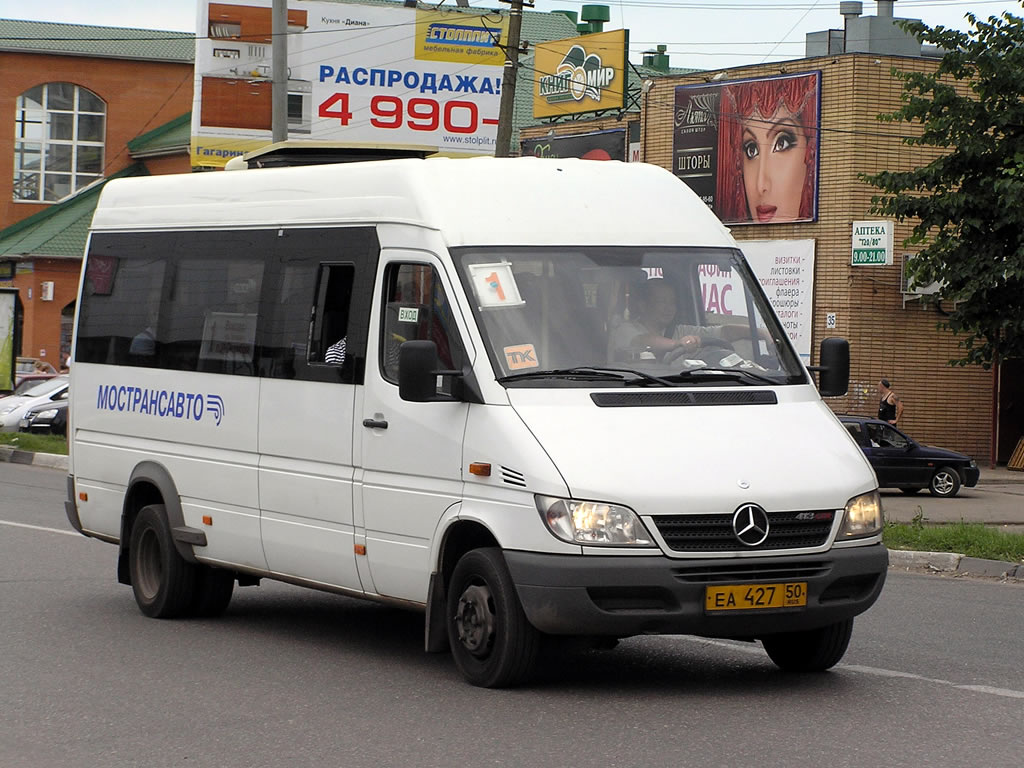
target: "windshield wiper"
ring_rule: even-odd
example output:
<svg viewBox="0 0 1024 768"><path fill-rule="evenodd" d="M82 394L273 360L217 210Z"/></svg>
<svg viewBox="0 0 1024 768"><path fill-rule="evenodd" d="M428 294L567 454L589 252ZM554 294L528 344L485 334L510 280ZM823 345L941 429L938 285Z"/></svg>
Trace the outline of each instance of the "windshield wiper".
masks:
<svg viewBox="0 0 1024 768"><path fill-rule="evenodd" d="M617 380L629 383L645 383L656 384L660 386L674 386L673 382L630 368L579 366L571 368L536 370L500 377L496 380L500 383L530 378L572 378L602 380ZM628 379L627 375L635 377L632 381Z"/></svg>
<svg viewBox="0 0 1024 768"><path fill-rule="evenodd" d="M709 380L730 378L770 384L774 386L781 383L779 379L767 376L748 369L700 367L694 369L682 371L667 378L673 382L694 379L706 378Z"/></svg>

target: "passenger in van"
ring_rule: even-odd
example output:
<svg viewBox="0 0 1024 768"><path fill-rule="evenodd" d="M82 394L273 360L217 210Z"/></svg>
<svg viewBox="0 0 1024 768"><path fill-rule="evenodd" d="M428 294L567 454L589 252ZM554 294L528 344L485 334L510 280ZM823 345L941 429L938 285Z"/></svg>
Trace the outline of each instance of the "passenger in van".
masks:
<svg viewBox="0 0 1024 768"><path fill-rule="evenodd" d="M738 339L747 334L745 326L701 326L682 324L673 324L676 316L676 303L675 292L671 284L663 278L655 278L644 281L630 299L631 315L630 319L621 323L613 333L612 344L615 360L627 359L632 355L649 351L659 360L679 349L679 353L691 352L706 346L728 346L722 343Z"/></svg>

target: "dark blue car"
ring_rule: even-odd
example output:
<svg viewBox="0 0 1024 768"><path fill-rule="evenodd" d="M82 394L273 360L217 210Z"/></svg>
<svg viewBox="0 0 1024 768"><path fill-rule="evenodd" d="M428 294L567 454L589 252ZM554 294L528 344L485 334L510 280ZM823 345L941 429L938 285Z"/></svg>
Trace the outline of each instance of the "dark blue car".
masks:
<svg viewBox="0 0 1024 768"><path fill-rule="evenodd" d="M920 444L892 425L873 418L854 416L839 416L840 420L861 447L876 473L880 487L895 487L908 494L914 494L926 487L937 497L951 497L956 495L962 486L973 487L978 483L980 472L975 461L966 455L945 449Z"/></svg>

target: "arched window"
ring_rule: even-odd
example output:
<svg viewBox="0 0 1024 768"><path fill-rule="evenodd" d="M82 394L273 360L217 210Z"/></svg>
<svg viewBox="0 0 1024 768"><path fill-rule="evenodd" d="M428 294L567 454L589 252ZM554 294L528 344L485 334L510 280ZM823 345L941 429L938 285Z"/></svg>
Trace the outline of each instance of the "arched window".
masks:
<svg viewBox="0 0 1024 768"><path fill-rule="evenodd" d="M17 98L15 120L13 199L22 201L55 202L101 177L104 164L105 104L95 93L71 83L58 82L39 85L24 92Z"/></svg>

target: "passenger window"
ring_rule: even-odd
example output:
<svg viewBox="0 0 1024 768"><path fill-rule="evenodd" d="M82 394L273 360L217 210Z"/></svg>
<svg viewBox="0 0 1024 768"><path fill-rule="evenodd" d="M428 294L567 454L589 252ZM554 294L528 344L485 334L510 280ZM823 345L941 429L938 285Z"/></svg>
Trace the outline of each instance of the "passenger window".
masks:
<svg viewBox="0 0 1024 768"><path fill-rule="evenodd" d="M308 362L342 367L352 358L348 354L348 321L355 271L354 266L350 264L320 265L314 311Z"/></svg>
<svg viewBox="0 0 1024 768"><path fill-rule="evenodd" d="M385 379L397 383L399 351L402 342L413 340L429 340L436 343L440 364L443 368L452 369L462 366L462 354L450 306L437 273L431 266L417 264L392 265L387 276L380 358L381 371Z"/></svg>
<svg viewBox="0 0 1024 768"><path fill-rule="evenodd" d="M906 448L908 444L907 441L903 435L890 427L880 427L882 445L897 448Z"/></svg>

